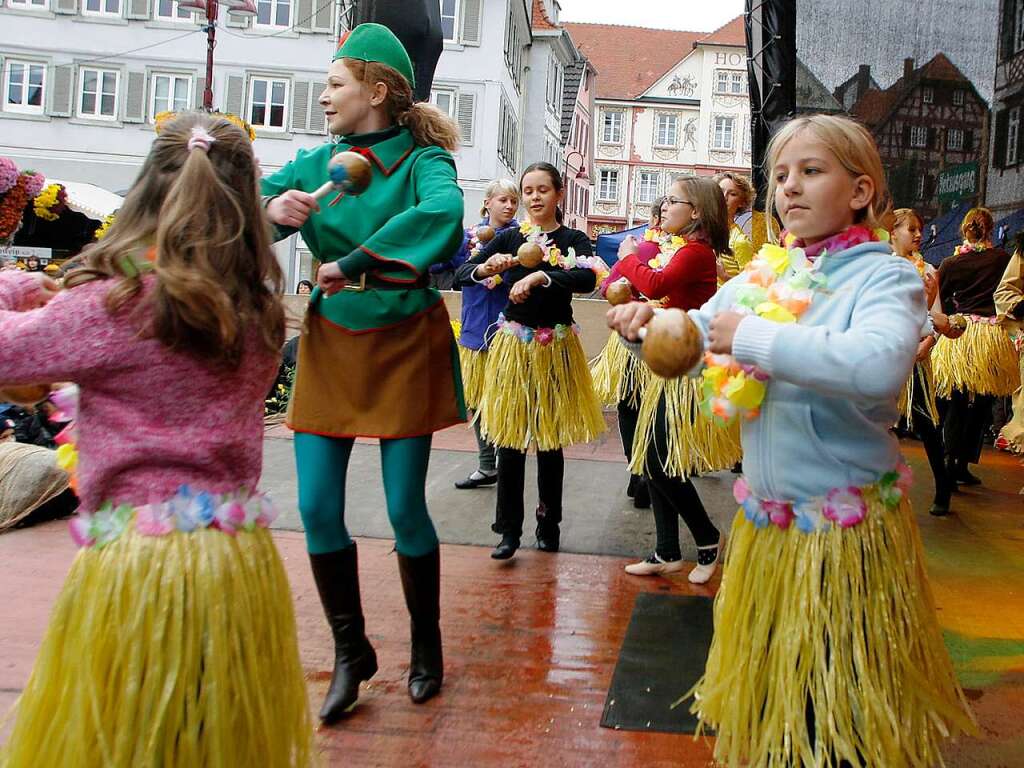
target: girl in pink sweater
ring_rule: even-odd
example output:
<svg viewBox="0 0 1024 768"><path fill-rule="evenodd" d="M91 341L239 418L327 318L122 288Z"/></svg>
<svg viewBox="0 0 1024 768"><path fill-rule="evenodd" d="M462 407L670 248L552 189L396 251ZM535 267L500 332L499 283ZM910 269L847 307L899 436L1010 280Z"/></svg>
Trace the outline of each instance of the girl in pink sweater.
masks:
<svg viewBox="0 0 1024 768"><path fill-rule="evenodd" d="M282 280L258 201L257 167L248 138L227 120L192 113L163 127L108 236L88 252L85 267L70 274L63 291L42 274L0 274L0 385L74 381L80 389L77 426L79 512L71 527L81 549L60 595L34 669L19 702L13 734L0 752L0 766L305 766L312 736L287 579L267 528L274 515L268 500L256 491L261 471L263 399L275 377L283 334L283 311L277 295Z"/></svg>

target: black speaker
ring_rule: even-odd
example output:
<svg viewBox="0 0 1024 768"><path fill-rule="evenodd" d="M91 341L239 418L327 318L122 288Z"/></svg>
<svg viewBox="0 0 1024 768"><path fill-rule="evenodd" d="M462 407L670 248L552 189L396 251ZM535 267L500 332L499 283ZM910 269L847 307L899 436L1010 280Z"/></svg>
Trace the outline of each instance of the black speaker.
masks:
<svg viewBox="0 0 1024 768"><path fill-rule="evenodd" d="M437 63L443 49L443 36L440 15L440 4L435 0L356 0L353 25L371 22L385 25L399 38L408 52L413 64L416 81L414 95L415 101L428 101Z"/></svg>

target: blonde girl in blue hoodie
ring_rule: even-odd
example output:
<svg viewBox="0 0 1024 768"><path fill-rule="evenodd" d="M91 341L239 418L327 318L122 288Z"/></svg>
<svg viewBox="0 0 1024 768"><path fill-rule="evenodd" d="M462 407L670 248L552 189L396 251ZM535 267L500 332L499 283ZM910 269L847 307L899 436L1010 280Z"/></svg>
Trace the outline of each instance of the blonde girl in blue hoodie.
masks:
<svg viewBox="0 0 1024 768"><path fill-rule="evenodd" d="M690 375L704 375L705 408L724 424L740 420L745 472L733 489L739 504L714 613L716 629L704 676L694 690L693 712L717 733L715 757L730 766L930 766L940 763L940 744L948 735L973 728L973 721L943 643L927 578L919 536L908 499L909 473L889 428L897 417L897 398L910 373L927 315L922 281L909 261L893 258L881 222L887 209L884 173L874 141L863 127L843 117L817 115L795 119L780 129L769 148L769 196L786 227L781 245L766 245L749 265L700 309L688 312L705 341L705 361ZM644 304L613 308L608 322L632 342L654 312Z"/></svg>

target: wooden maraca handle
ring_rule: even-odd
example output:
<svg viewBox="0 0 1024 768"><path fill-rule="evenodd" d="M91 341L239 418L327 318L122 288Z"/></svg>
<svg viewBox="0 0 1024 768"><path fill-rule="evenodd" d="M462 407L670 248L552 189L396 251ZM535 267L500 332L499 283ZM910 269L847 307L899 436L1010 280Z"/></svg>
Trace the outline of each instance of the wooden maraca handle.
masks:
<svg viewBox="0 0 1024 768"><path fill-rule="evenodd" d="M638 334L643 343L641 353L646 364L658 376L668 379L680 377L697 365L703 353L703 339L695 324L686 313L678 309L669 309L657 314Z"/></svg>

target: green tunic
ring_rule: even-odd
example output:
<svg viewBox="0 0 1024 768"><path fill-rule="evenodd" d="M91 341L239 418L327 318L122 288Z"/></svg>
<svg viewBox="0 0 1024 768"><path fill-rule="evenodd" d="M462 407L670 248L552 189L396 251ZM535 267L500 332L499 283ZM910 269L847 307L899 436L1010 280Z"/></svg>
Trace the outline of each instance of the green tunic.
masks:
<svg viewBox="0 0 1024 768"><path fill-rule="evenodd" d="M448 316L439 292L428 287L428 266L449 260L462 244L463 203L452 156L441 147L417 147L407 128L382 133L386 138L373 142L377 136L352 137L373 166L371 186L359 196L346 195L331 205L333 195L320 200L321 210L311 215L300 231L315 257L321 262L336 261L351 283L366 276L366 291L343 290L327 298L316 288L310 299L306 326L300 339L297 375L288 422L295 430L333 436L405 437L426 434L465 419L457 356ZM355 148L344 142L300 151L295 160L262 181L263 195L278 195L292 188L312 193L327 179L327 164L334 153Z"/></svg>

